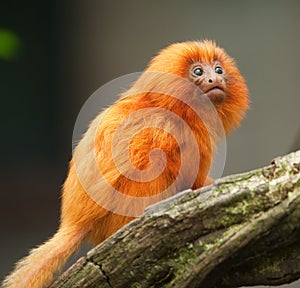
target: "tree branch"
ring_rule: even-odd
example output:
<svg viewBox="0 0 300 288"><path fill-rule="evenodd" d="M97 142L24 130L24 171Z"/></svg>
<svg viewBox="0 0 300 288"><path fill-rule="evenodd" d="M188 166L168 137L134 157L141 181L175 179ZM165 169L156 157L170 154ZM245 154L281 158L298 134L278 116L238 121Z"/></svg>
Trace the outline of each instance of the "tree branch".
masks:
<svg viewBox="0 0 300 288"><path fill-rule="evenodd" d="M64 287L181 287L229 287L250 286L261 284L268 285L278 285L300 279L300 151L273 160L270 166L245 173L222 178L216 184L195 191L187 190L148 208L143 215L125 226L111 237L93 249L62 275L49 287L53 288Z"/></svg>

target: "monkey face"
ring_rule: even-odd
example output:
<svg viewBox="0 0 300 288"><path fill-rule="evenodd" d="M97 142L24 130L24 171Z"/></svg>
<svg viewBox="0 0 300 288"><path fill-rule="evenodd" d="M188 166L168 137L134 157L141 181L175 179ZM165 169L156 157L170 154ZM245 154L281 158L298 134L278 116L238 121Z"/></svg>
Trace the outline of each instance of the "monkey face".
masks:
<svg viewBox="0 0 300 288"><path fill-rule="evenodd" d="M190 78L201 90L204 93L209 97L212 102L217 103L222 103L226 96L226 73L224 69L220 63L217 61L210 64L205 62L201 63L202 62L195 63L191 66L189 76Z"/></svg>
<svg viewBox="0 0 300 288"><path fill-rule="evenodd" d="M153 58L148 67L147 71L152 72L161 72L174 75L189 80L194 84L209 98L216 108L222 120L226 132L231 131L234 127L239 126L241 120L244 116L245 112L249 107L248 89L246 83L237 66L233 58L228 55L223 48L219 47L212 41L205 40L203 41L198 41L175 43L162 50L158 55ZM189 92L188 95L182 95L186 99L190 97ZM179 90L184 91L181 87Z"/></svg>

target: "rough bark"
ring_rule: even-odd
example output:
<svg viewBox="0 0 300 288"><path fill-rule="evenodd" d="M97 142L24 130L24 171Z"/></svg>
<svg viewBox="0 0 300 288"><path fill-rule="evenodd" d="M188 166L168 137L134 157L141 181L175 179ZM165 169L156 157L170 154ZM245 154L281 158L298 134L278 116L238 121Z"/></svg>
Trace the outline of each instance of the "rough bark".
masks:
<svg viewBox="0 0 300 288"><path fill-rule="evenodd" d="M56 280L50 287L81 287L190 287L228 287L251 286L260 284L275 285L292 282L300 277L300 151L273 160L270 166L245 173L222 178L214 185L203 188L196 191L188 190L148 208L142 216L131 222L105 241L89 252Z"/></svg>

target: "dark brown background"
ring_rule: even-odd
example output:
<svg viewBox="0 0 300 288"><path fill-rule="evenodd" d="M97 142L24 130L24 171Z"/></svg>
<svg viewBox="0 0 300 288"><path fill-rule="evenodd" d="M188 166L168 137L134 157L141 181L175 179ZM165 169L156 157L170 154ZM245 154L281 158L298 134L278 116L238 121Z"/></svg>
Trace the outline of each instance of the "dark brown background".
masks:
<svg viewBox="0 0 300 288"><path fill-rule="evenodd" d="M27 1L2 1L0 8L0 28L8 28L15 32L22 42L19 56L10 61L0 59L1 135L1 145L0 258L0 279L10 270L15 261L26 254L28 250L51 236L57 227L60 207L60 188L67 172L67 165L72 153L72 133L77 114L86 100L95 90L108 81L128 73L142 71L149 60L158 50L175 41L204 39L214 39L236 59L242 72L247 80L251 93L252 108L241 128L228 139L227 161L224 175L247 170L267 164L272 158L300 148L300 128L299 117L300 95L300 2L296 0L280 1L181 1L177 0L155 1L44 1L31 0Z"/></svg>

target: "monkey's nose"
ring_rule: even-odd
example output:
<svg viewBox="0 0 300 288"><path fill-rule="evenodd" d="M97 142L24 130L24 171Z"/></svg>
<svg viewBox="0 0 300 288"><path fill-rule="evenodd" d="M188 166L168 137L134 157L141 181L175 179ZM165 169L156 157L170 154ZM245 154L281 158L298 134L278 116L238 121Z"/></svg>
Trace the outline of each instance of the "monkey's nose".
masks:
<svg viewBox="0 0 300 288"><path fill-rule="evenodd" d="M213 80L211 78L207 81L210 83L213 83Z"/></svg>

